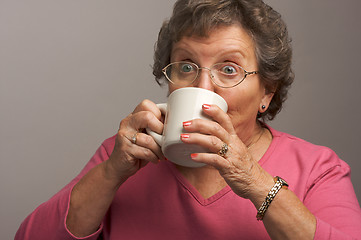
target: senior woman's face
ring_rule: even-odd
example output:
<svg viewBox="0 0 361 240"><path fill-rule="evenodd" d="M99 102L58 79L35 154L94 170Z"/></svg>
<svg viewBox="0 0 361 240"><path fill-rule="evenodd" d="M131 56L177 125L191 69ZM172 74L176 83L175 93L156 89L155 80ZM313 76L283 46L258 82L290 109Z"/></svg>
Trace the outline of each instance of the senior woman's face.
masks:
<svg viewBox="0 0 361 240"><path fill-rule="evenodd" d="M238 25L226 26L217 28L211 32L207 38L200 37L196 36L184 37L174 45L171 54L171 62L186 61L195 63L200 67L206 67L208 68L217 63L231 62L239 65L249 72L258 70L253 40L251 38L245 30ZM196 81L192 82L192 86L206 89L215 92L223 97L228 102L228 115L231 117L233 125L241 138L243 129L251 128L255 124L258 111L262 111L261 105L268 106L273 94L266 94L265 88L261 83L257 74L247 76L242 83L232 88L222 88L214 84L211 79L208 71L203 69L200 73ZM170 92L174 91L177 87L169 83L169 88Z"/></svg>

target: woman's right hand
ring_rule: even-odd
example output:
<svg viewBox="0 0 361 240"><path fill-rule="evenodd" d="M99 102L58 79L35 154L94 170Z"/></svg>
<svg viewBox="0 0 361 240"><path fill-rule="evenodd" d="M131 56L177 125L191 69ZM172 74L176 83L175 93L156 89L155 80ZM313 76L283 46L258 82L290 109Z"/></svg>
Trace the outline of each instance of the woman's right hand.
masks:
<svg viewBox="0 0 361 240"><path fill-rule="evenodd" d="M153 132L161 133L163 129L162 116L160 111L154 103L148 100L144 100L137 106L133 112L121 121L118 133L115 140L115 145L109 159L94 167L85 175L84 175L74 187L71 194L69 209L66 221L67 228L74 235L80 237L84 237L96 232L109 208L120 185L126 181L128 177L134 174L141 168L150 162L157 163L164 158L160 148L151 136L143 133L138 129L150 128ZM137 134L136 143L130 141L136 132Z"/></svg>
<svg viewBox="0 0 361 240"><path fill-rule="evenodd" d="M161 134L163 130L163 125L161 112L154 102L147 100L143 100L135 109L132 113L122 120L117 134L113 151L109 159L106 163L106 171L107 177L114 177L120 181L125 180L150 162L155 163L165 159L159 146L152 137L143 132L144 128L148 128L155 132ZM136 135L136 144L131 140L135 133Z"/></svg>

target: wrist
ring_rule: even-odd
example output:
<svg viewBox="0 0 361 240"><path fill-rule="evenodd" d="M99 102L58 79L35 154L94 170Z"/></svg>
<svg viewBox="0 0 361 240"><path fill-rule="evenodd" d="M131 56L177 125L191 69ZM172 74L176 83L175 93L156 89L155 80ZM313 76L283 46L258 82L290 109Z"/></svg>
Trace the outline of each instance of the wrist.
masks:
<svg viewBox="0 0 361 240"><path fill-rule="evenodd" d="M270 190L274 185L275 184L274 179L271 174L266 173L263 177L258 179L258 181L255 181L254 191L249 199L252 202L256 209L259 209L265 199L265 198L268 194Z"/></svg>
<svg viewBox="0 0 361 240"><path fill-rule="evenodd" d="M264 217L269 207L273 200L281 189L282 188L288 189L288 183L283 179L277 176L273 178L275 183L273 186L270 190L262 204L258 209L257 215L256 216L257 220L263 220Z"/></svg>
<svg viewBox="0 0 361 240"><path fill-rule="evenodd" d="M113 163L109 158L108 160L102 163L101 166L103 174L104 179L105 179L111 182L117 187L118 187L128 179L131 175L123 173L117 170Z"/></svg>

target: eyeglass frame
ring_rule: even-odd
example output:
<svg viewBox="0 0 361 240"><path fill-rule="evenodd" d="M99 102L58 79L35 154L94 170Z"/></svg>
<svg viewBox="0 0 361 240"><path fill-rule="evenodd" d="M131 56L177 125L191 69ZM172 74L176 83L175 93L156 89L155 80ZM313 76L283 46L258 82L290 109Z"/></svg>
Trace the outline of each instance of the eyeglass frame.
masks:
<svg viewBox="0 0 361 240"><path fill-rule="evenodd" d="M214 76L211 69L214 66L218 64L223 64L221 63L217 63L213 64L210 68L206 67L200 67L196 64L191 62L185 61L176 61L178 62L174 62L170 63L163 68L162 71L168 81L173 84L176 85L168 76L166 72L166 69L171 65L178 63L188 63L192 65L195 65L197 69L197 72L195 78L189 83L190 84L183 87L185 87L190 85L198 78L200 70L204 69L209 70L209 74L213 83L222 88L231 88L235 87L241 83L245 80L247 76L260 73L257 71L253 71L249 72L247 71L242 67L235 63L231 63L234 65L238 67L242 70L244 71L244 77L235 84L231 86L222 86L215 82L214 77Z"/></svg>

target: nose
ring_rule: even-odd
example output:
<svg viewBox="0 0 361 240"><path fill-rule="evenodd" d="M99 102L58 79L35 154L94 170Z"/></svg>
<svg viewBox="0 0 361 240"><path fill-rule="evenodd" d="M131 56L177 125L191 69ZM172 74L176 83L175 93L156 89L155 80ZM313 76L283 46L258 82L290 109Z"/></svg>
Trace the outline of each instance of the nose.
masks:
<svg viewBox="0 0 361 240"><path fill-rule="evenodd" d="M196 80L194 83L194 87L197 87L212 91L214 91L214 84L211 78L211 73L209 68L201 67L203 68L199 68L199 72Z"/></svg>

